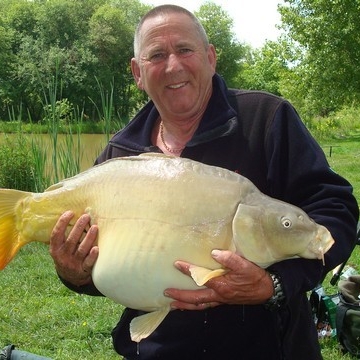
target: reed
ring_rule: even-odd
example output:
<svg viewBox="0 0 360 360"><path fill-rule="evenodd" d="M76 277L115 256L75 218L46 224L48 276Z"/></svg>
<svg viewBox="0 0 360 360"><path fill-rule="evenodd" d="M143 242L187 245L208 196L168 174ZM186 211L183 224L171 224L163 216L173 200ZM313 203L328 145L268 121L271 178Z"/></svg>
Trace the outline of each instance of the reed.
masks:
<svg viewBox="0 0 360 360"><path fill-rule="evenodd" d="M65 139L65 144L60 145L58 151L60 167L60 173L62 178L67 178L75 175L80 172L81 158L82 160L83 154L81 144L81 131L84 114L83 111L73 109L73 126L69 126ZM77 132L74 135L73 129Z"/></svg>
<svg viewBox="0 0 360 360"><path fill-rule="evenodd" d="M41 143L37 142L33 139L31 141L31 155L34 161L33 164L33 174L35 182L35 186L34 191L37 192L43 192L51 183L51 177L46 169L47 157L46 153L46 149Z"/></svg>
<svg viewBox="0 0 360 360"><path fill-rule="evenodd" d="M52 158L53 180L57 183L59 179L58 160L58 138L60 119L60 113L57 109L57 99L58 77L58 69L54 76L51 81L48 85L47 91L44 91L44 109L45 115L44 117L47 123L52 141ZM58 64L56 68L58 68Z"/></svg>
<svg viewBox="0 0 360 360"><path fill-rule="evenodd" d="M105 90L103 84L96 78L97 83L101 100L101 108L99 108L94 100L90 99L97 111L99 118L103 124L103 130L106 137L107 142L109 141L111 133L114 128L114 124L116 129L120 129L123 125L120 116L116 117L120 120L116 121L115 119L114 112L114 85L113 81L110 85L110 91Z"/></svg>

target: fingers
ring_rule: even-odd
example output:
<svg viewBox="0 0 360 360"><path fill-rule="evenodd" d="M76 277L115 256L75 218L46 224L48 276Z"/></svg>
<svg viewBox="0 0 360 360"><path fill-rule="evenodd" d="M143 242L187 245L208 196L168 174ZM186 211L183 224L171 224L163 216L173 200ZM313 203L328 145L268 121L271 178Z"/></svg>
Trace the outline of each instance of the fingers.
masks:
<svg viewBox="0 0 360 360"><path fill-rule="evenodd" d="M77 221L70 232L64 244L68 251L73 253L77 253L78 255L82 256L89 251L88 247L90 246L87 243L83 244L85 238L90 226L90 216L87 214L83 214Z"/></svg>
<svg viewBox="0 0 360 360"><path fill-rule="evenodd" d="M66 237L67 230L74 215L70 210L61 215L52 232L50 240L50 244L51 252L55 252L62 247L63 252L73 253L73 254L77 253L80 257L84 257L89 252L95 241L97 236L97 226L90 226L90 217L88 214L84 214L80 217L72 228L68 236Z"/></svg>
<svg viewBox="0 0 360 360"><path fill-rule="evenodd" d="M241 257L234 253L230 251L224 250L218 250L216 249L211 252L212 257L225 268L231 270L238 270L240 266L242 266L243 261ZM174 266L184 274L191 276L190 269L192 265L184 261L179 260L174 263Z"/></svg>
<svg viewBox="0 0 360 360"><path fill-rule="evenodd" d="M240 256L235 253L227 250L222 250L214 249L211 253L212 257L225 268L226 268L230 270L238 270L241 265L242 259Z"/></svg>
<svg viewBox="0 0 360 360"><path fill-rule="evenodd" d="M170 305L172 309L176 310L203 310L215 307L221 305L221 303L215 302L211 302L195 304L191 304L184 302L175 301L170 304Z"/></svg>
<svg viewBox="0 0 360 360"><path fill-rule="evenodd" d="M221 303L215 300L217 295L215 293L212 289L187 290L172 289L172 288L166 290L164 294L166 296L175 299L171 304L172 309L193 310L202 310L220 305Z"/></svg>
<svg viewBox="0 0 360 360"><path fill-rule="evenodd" d="M97 259L99 254L99 250L98 246L92 246L86 253L85 251L85 255L82 266L84 272L89 273L91 273L93 267ZM95 236L95 241L97 233L97 228L90 228L91 236ZM85 238L84 241L80 244L79 248L84 243L86 243ZM89 245L94 243L93 242L89 241Z"/></svg>
<svg viewBox="0 0 360 360"><path fill-rule="evenodd" d="M218 294L210 287L196 290L183 290L171 288L165 290L164 295L171 298L175 300L171 304L172 309L192 310L202 310L208 308L217 306L221 304L220 298ZM185 275L191 276L190 268L193 265L184 261L179 260L174 263L175 267ZM209 285L210 280L206 285Z"/></svg>
<svg viewBox="0 0 360 360"><path fill-rule="evenodd" d="M182 261L179 260L174 263L174 266L184 274L190 276L191 276L190 269L191 264L183 261Z"/></svg>
<svg viewBox="0 0 360 360"><path fill-rule="evenodd" d="M54 251L63 245L65 238L65 234L67 227L74 216L74 212L68 211L61 215L56 224L51 234L50 241L50 252Z"/></svg>
<svg viewBox="0 0 360 360"><path fill-rule="evenodd" d="M66 242L69 242L69 249L75 251L75 252L79 258L83 258L87 256L94 245L95 244L98 232L98 228L96 225L92 225L86 232L86 227L84 223L85 219L81 217L74 228L70 233L68 237ZM88 225L88 222L85 223Z"/></svg>
<svg viewBox="0 0 360 360"><path fill-rule="evenodd" d="M90 216L86 214L82 215L76 222L67 236L68 229L74 216L73 212L67 211L60 217L53 230L50 241L50 253L54 261L56 269L59 275L64 279L75 285L83 285L92 281L91 276L91 272L99 253L99 248L95 245L99 228L95 225L90 226Z"/></svg>
<svg viewBox="0 0 360 360"><path fill-rule="evenodd" d="M201 288L197 290L192 290L166 289L165 295L175 300L170 304L173 308L193 310L197 310L215 306L226 303L229 304L263 304L271 295L273 290L273 286L265 270L259 267L253 263L230 251L224 250L212 250L212 257L228 271L225 274L220 276L214 277L205 284L206 288ZM190 269L192 265L183 261L176 261L175 265L183 274L190 275Z"/></svg>

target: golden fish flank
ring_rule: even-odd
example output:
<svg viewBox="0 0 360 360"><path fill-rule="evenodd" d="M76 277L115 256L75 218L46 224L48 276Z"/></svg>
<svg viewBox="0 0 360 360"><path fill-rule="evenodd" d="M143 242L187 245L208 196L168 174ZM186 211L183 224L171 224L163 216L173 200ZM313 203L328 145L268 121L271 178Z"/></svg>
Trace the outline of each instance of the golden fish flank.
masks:
<svg viewBox="0 0 360 360"><path fill-rule="evenodd" d="M137 342L150 335L170 311L170 299L163 296L164 289L171 287L189 289L197 288L213 277L223 274L224 270L212 258L210 254L212 249L228 249L236 252L264 268L275 262L294 257L321 259L334 242L327 229L313 221L299 208L264 195L246 178L228 170L199 163L188 159L151 154L134 157L113 159L52 186L43 193L36 194L4 189L0 190L0 268L4 268L22 246L31 241L48 242L52 229L60 215L67 210L73 210L77 217L86 211L90 213L93 222L99 225L98 241L100 253L92 274L95 286L106 296L123 305L149 312L134 319L131 324L131 338ZM173 264L178 258L197 265L192 268L192 279L184 275L174 268Z"/></svg>

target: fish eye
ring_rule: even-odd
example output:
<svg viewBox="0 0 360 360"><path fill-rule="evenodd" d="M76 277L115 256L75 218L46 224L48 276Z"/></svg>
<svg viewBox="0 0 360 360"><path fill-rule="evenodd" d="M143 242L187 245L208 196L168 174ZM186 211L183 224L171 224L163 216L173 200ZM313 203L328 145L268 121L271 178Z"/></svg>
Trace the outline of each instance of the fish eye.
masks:
<svg viewBox="0 0 360 360"><path fill-rule="evenodd" d="M282 218L281 221L281 225L282 223L283 227L287 229L291 227L292 225L292 221L290 219L286 218Z"/></svg>

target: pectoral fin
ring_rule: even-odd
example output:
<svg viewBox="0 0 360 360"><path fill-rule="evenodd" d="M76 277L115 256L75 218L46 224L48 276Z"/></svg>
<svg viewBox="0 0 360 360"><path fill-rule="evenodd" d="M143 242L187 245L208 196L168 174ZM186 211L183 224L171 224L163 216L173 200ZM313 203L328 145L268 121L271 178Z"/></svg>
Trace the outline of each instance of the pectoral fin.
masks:
<svg viewBox="0 0 360 360"><path fill-rule="evenodd" d="M208 281L213 278L216 277L226 274L227 270L223 269L217 269L213 270L206 268L193 265L189 268L191 275L191 276L198 286L202 286L203 285Z"/></svg>
<svg viewBox="0 0 360 360"><path fill-rule="evenodd" d="M164 319L170 311L170 307L166 306L156 311L144 314L137 317L132 320L130 324L130 333L132 341L139 342L143 339L149 336L159 325Z"/></svg>

